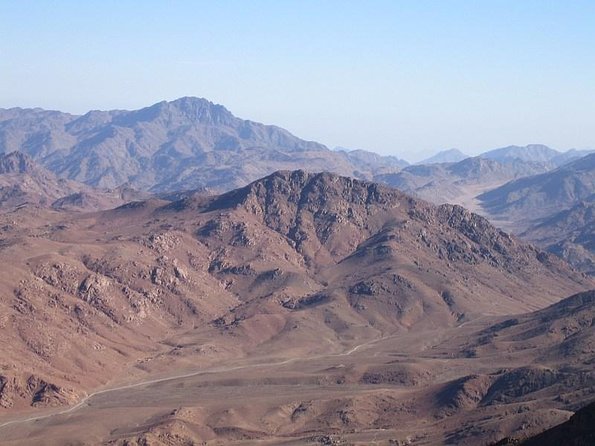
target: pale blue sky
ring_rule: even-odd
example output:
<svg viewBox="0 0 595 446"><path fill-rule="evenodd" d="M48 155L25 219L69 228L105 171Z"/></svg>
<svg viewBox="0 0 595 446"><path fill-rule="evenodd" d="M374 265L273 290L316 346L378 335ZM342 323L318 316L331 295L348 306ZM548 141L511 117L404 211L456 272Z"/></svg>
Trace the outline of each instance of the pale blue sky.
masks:
<svg viewBox="0 0 595 446"><path fill-rule="evenodd" d="M299 136L329 145L368 149L413 160L441 149L453 147L472 153L509 144L544 143L560 149L595 147L595 1L548 0L437 1L327 1L323 0L151 1L52 1L0 0L0 107L41 107L79 113L92 109L136 108L183 96L201 96L224 105L240 117L282 126Z"/></svg>

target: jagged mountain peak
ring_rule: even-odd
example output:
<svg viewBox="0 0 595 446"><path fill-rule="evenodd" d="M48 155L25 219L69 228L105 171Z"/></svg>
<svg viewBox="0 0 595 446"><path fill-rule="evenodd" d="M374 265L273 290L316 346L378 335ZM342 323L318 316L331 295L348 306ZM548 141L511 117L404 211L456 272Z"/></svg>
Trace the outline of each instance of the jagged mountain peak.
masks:
<svg viewBox="0 0 595 446"><path fill-rule="evenodd" d="M129 125L140 122L147 121L151 122L161 120L165 121L170 124L200 125L230 125L238 119L222 105L216 104L204 98L192 97L183 97L172 101L162 101L141 109L124 113L116 119L116 123L122 125Z"/></svg>
<svg viewBox="0 0 595 446"><path fill-rule="evenodd" d="M275 172L244 187L222 195L212 203L212 208L228 208L248 205L253 206L257 203L264 208L269 207L272 202L279 202L290 203L296 205L314 207L312 206L326 207L333 206L333 201L339 201L343 204L353 204L362 205L395 202L406 196L395 189L375 183L343 176L328 172L313 173L302 170L289 171L283 170Z"/></svg>
<svg viewBox="0 0 595 446"><path fill-rule="evenodd" d="M445 204L437 206L410 196L397 189L381 184L347 177L327 172L309 172L302 170L289 171L284 170L275 172L246 186L216 197L209 205L209 210L243 208L257 214L261 214L266 218L279 212L279 207L295 206L313 213L316 218L320 216L326 217L329 210L348 209L349 213L366 212L372 207L388 210L401 207L404 217L417 219L427 225L428 229L433 230L444 224L464 234L474 241L492 246L499 245L499 250L504 250L504 244L512 243L512 239L509 235L492 225L486 218L474 213L459 205ZM491 161L478 159L479 164Z"/></svg>
<svg viewBox="0 0 595 446"><path fill-rule="evenodd" d="M19 151L15 151L7 154L0 155L0 174L15 173L29 173L29 174L38 172L41 168L35 163L31 157Z"/></svg>
<svg viewBox="0 0 595 446"><path fill-rule="evenodd" d="M219 211L225 220L230 216L247 221L253 219L292 240L299 246L310 246L306 249L312 257L321 249L344 254L368 237L375 241L375 235L397 233L400 238L413 241L419 238L439 255L454 259L464 258L473 263L483 259L499 268L518 271L522 264L537 262L563 268L553 255L542 253L512 237L494 226L486 219L458 205L445 204L438 206L407 195L396 189L376 183L349 178L326 172L314 173L299 170L295 171L279 171L239 189L214 197L204 197L184 199L166 206L167 210L182 211L193 209L201 213ZM343 247L344 240L353 241L348 249ZM478 252L468 247L473 245L481 246ZM344 239L331 235L345 233Z"/></svg>
<svg viewBox="0 0 595 446"><path fill-rule="evenodd" d="M191 119L195 119L199 122L217 124L228 122L234 118L233 114L223 106L212 102L204 98L192 97L183 97L172 101L165 101L155 105L161 105L162 110L166 110L170 112L177 112Z"/></svg>

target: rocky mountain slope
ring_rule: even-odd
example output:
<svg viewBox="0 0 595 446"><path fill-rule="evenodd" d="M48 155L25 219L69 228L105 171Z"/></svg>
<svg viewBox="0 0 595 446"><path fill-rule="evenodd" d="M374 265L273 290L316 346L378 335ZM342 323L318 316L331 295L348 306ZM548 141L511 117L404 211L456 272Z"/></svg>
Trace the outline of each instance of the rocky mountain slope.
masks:
<svg viewBox="0 0 595 446"><path fill-rule="evenodd" d="M558 254L586 272L592 272L595 253L592 241L594 224L592 208L595 198L595 154L591 154L549 172L516 180L478 196L481 203L482 213L493 220L504 222L504 226L520 234L526 239L534 242Z"/></svg>
<svg viewBox="0 0 595 446"><path fill-rule="evenodd" d="M581 201L570 209L561 211L556 214L529 228L524 232L520 236L552 252L588 274L595 275L595 202L587 202Z"/></svg>
<svg viewBox="0 0 595 446"><path fill-rule="evenodd" d="M572 413L595 399L595 376L593 370L593 361L595 350L595 291L591 290L571 296L542 310L497 320L473 333L457 333L434 348L438 353L456 355L477 362L473 373L467 374L461 371L459 376L440 385L432 393L448 426L446 435L447 441L433 444L518 444L510 439L496 441L514 432L514 438L526 438L568 419Z"/></svg>
<svg viewBox="0 0 595 446"><path fill-rule="evenodd" d="M595 154L590 154L552 171L512 181L479 197L486 212L496 216L505 215L510 217L515 216L529 216L532 218L516 219L528 226L535 223L540 219L565 209L569 209L580 201L595 201Z"/></svg>
<svg viewBox="0 0 595 446"><path fill-rule="evenodd" d="M549 398L576 413L567 421L562 424L530 438L520 433L515 439L507 439L500 441L496 445L589 445L595 437L595 432L592 423L595 395L595 378L593 371L593 360L595 352L595 291L589 291L568 298L543 310L503 321L486 330L476 345L475 353L479 355L488 351L495 352L506 349L515 356L526 356L533 357L539 368L516 370L517 379L524 384L525 392L516 390L511 381L506 389L510 398L517 391L517 397L526 399L526 395L533 393L538 394L540 398Z"/></svg>
<svg viewBox="0 0 595 446"><path fill-rule="evenodd" d="M160 192L208 187L228 191L279 169L307 168L315 171L327 170L342 174L370 178L379 168L382 172L398 170L399 163L389 157L363 156L332 151L320 144L299 139L281 128L236 118L224 107L199 98L186 97L170 102L161 102L139 110L129 111L91 111L82 116L38 109L16 109L0 110L0 152L23 151L59 176L95 186L114 188L126 183L135 188Z"/></svg>
<svg viewBox="0 0 595 446"><path fill-rule="evenodd" d="M384 186L329 174L281 171L240 189L215 197L197 194L172 202L153 200L132 203L110 211L88 214L68 214L27 207L2 216L0 255L4 266L0 278L1 313L0 326L6 346L2 358L2 399L5 408L65 404L122 370L122 364L138 366L130 376L165 370L199 355L203 364L229 357L241 357L265 344L269 353L323 352L350 339L370 339L394 330L452 326L485 314L508 314L542 307L566 295L593 285L591 281L571 271L563 262L494 228L483 218L453 205L434 206ZM195 329L203 335L201 344L185 350L175 339L180 333Z"/></svg>
<svg viewBox="0 0 595 446"><path fill-rule="evenodd" d="M588 382L595 385L595 377L591 368L595 347L595 332L593 323L595 315L595 291L591 290L574 295L541 310L507 319L486 329L478 339L469 342L468 349L472 349L472 353L478 355L497 351L505 348L513 355L530 355L539 358L539 363L568 371L575 367L583 367ZM595 386L587 392L581 392L587 400L595 391ZM580 406L581 401L574 400ZM562 399L562 395L557 396Z"/></svg>
<svg viewBox="0 0 595 446"><path fill-rule="evenodd" d="M13 152L5 155L0 155L0 210L9 210L28 205L33 206L52 207L56 209L85 210L91 210L106 209L118 206L132 199L144 197L144 195L124 186L113 190L102 190L90 187L84 184L59 178L54 174L36 163L28 156L19 152Z"/></svg>
<svg viewBox="0 0 595 446"><path fill-rule="evenodd" d="M517 442L510 442L507 444L517 444L521 446L555 446L559 445L576 446L589 446L595 443L595 429L593 428L595 421L595 402L579 410L566 422L552 428L540 434L528 439Z"/></svg>

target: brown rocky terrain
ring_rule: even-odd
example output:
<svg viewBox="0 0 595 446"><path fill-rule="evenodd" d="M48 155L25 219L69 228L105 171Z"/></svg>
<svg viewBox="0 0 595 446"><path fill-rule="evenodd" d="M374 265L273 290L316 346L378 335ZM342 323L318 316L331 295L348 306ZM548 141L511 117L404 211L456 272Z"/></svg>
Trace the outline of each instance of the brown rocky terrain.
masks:
<svg viewBox="0 0 595 446"><path fill-rule="evenodd" d="M523 410L536 410L540 405L565 411L569 414L595 400L595 373L593 367L595 356L595 291L591 290L565 299L542 310L503 320L479 332L460 349L462 353L469 356L495 359L505 356L507 363L502 369L487 375L482 375L484 387L474 389L473 400L480 407L526 405ZM530 424L526 424L519 436L526 437L532 429ZM475 422L467 427L477 430L481 423ZM469 399L469 390L462 394ZM473 375L473 381L478 380L479 376Z"/></svg>
<svg viewBox="0 0 595 446"><path fill-rule="evenodd" d="M455 205L435 206L388 187L331 174L282 171L223 195L186 194L173 201L155 199L133 202L109 211L77 213L28 206L0 215L0 254L4 267L0 274L0 328L5 347L0 358L0 431L7 444L201 444L371 444L486 444L522 430L536 433L566 419L574 407L591 396L589 363L592 359L592 299L575 297L542 311L562 298L595 287L591 279L570 269L563 261L495 228L485 219ZM536 330L534 321L549 317L555 336ZM543 351L533 346L543 340L527 338L526 330L551 341ZM509 315L532 312L519 316L513 325Z"/></svg>
<svg viewBox="0 0 595 446"><path fill-rule="evenodd" d="M522 439L510 438L506 438L494 444L493 446L556 446L560 445L577 446L589 446L595 443L595 430L593 427L595 420L595 403L592 403L587 406L579 410L571 416L569 420L561 424L529 438Z"/></svg>

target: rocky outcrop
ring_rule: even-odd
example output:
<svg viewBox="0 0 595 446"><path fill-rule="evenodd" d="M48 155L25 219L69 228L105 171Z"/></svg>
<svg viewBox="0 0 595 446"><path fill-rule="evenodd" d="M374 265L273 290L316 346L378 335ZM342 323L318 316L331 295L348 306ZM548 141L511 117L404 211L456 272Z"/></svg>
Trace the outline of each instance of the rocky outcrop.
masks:
<svg viewBox="0 0 595 446"><path fill-rule="evenodd" d="M25 378L17 376L8 376L0 375L0 407L7 409L11 408L16 405L22 406L24 404L36 407L52 407L70 404L76 400L78 396L72 389L68 389L47 381L35 375L31 375Z"/></svg>

